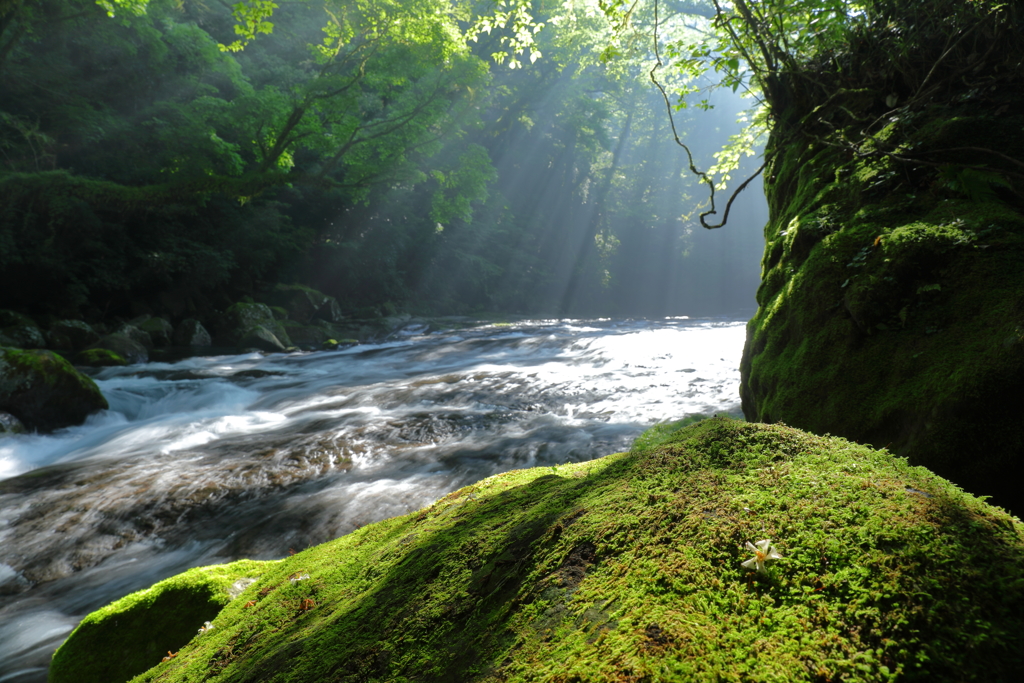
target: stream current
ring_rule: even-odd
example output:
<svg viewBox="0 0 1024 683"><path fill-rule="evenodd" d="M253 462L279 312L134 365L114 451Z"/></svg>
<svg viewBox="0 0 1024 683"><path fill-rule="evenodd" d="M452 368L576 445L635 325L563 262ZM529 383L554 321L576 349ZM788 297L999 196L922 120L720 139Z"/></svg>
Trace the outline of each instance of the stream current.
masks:
<svg viewBox="0 0 1024 683"><path fill-rule="evenodd" d="M410 326L388 341L331 352L204 357L102 370L93 375L111 406L82 425L47 435L17 435L0 441L0 683L45 682L48 658L83 616L109 602L191 567L245 558L272 559L335 538L368 523L420 509L453 490L503 471L587 460L624 449L651 424L695 414L739 413L739 360L746 330L738 320L673 318L661 320L571 320L529 321L430 333L421 326Z"/></svg>

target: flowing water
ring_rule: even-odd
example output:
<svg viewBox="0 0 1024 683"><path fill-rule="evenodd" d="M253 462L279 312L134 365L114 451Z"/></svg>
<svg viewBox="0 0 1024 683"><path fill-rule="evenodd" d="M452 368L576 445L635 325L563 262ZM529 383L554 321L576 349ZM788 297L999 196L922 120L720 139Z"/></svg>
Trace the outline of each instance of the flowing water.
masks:
<svg viewBox="0 0 1024 683"><path fill-rule="evenodd" d="M52 434L6 437L0 446L0 683L45 681L48 657L85 614L119 597L188 568L242 558L271 559L337 537L363 525L424 507L452 490L506 470L587 460L625 449L640 432L654 423L693 414L738 413L738 364L745 334L742 321L678 319L661 320L531 321L431 333L414 325L387 342L330 352L206 357L101 370L94 376L111 406L82 425Z"/></svg>

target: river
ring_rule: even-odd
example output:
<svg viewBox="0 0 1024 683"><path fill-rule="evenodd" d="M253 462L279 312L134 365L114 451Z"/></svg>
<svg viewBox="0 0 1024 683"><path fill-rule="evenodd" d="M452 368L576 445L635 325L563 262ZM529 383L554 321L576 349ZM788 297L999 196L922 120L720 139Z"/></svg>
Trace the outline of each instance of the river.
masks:
<svg viewBox="0 0 1024 683"><path fill-rule="evenodd" d="M329 540L368 523L420 509L449 492L501 471L587 460L624 449L650 424L694 414L739 413L739 365L745 326L740 320L671 318L662 320L558 320L479 325L436 333L414 324L386 342L328 352L206 357L105 369L93 374L111 407L80 426L50 434L5 437L0 451L0 683L45 682L48 658L81 618L101 605L191 567L243 558L270 559Z"/></svg>

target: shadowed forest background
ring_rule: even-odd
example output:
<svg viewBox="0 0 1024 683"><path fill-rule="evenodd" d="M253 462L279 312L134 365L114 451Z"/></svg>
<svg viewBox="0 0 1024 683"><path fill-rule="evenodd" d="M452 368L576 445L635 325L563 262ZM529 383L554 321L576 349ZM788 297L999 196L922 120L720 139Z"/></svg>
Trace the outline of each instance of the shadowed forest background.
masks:
<svg viewBox="0 0 1024 683"><path fill-rule="evenodd" d="M233 11L226 3L156 0L135 14L130 3L117 4L113 18L92 0L46 0L30 6L5 1L0 19L0 261L3 306L27 313L93 319L144 314L203 317L247 295L258 299L277 282L300 282L337 297L344 311L358 315L386 314L401 309L434 314L491 311L532 315L667 315L751 312L767 215L759 183L752 184L733 208L728 229L706 232L695 217L706 195L688 171L685 153L673 141L665 103L649 79L650 45L635 43L605 60L611 28L597 7L541 3L536 19L549 25L537 35L541 58L498 63L491 57L510 33L499 28L468 43L460 34L470 19L433 0L356 3L282 2L273 15L273 30L234 52L219 47L235 40ZM703 169L710 166L746 103L728 91L714 97L714 112L679 111L675 123Z"/></svg>

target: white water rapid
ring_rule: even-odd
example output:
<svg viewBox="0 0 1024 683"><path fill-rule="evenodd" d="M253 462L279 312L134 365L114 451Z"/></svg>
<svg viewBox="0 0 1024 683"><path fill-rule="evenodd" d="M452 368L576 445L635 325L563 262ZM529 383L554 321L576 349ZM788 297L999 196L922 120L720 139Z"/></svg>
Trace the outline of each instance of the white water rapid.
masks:
<svg viewBox="0 0 1024 683"><path fill-rule="evenodd" d="M0 446L0 683L45 682L48 657L84 615L111 601L188 568L242 558L269 559L337 537L363 525L423 507L451 491L501 471L586 460L626 449L640 432L655 423L694 414L739 413L739 363L744 337L743 321L670 319L651 321L532 321L431 333L413 327L389 342L329 352L208 357L100 370L94 377L112 407L81 425L52 434L5 437Z"/></svg>

